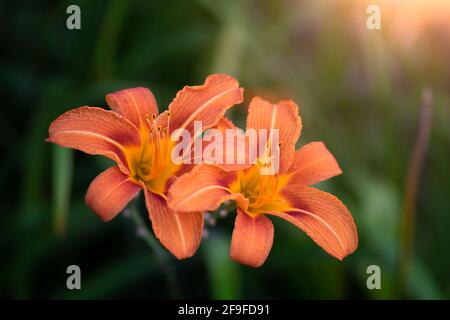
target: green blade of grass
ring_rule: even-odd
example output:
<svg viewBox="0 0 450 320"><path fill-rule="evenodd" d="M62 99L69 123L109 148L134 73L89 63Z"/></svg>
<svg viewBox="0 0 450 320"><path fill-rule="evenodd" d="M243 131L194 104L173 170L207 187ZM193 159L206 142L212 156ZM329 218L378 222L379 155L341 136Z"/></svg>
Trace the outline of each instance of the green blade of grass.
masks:
<svg viewBox="0 0 450 320"><path fill-rule="evenodd" d="M73 172L73 150L56 146L52 146L52 199L53 221L54 230L56 234L63 234L65 230L68 213L70 206L70 197Z"/></svg>
<svg viewBox="0 0 450 320"><path fill-rule="evenodd" d="M219 234L214 234L203 242L204 252L210 279L212 298L215 299L240 299L240 274L239 265L230 259L229 254L229 246L227 245L227 241L223 235Z"/></svg>
<svg viewBox="0 0 450 320"><path fill-rule="evenodd" d="M108 78L114 74L115 62L118 41L123 23L126 16L129 3L123 0L116 0L110 2L101 26L95 54L95 64L94 66L97 78L100 79Z"/></svg>

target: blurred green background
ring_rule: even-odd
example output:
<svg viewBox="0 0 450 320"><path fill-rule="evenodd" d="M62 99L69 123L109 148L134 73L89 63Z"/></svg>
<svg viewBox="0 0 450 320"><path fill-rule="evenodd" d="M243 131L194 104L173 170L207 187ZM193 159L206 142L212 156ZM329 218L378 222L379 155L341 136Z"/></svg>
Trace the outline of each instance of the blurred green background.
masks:
<svg viewBox="0 0 450 320"><path fill-rule="evenodd" d="M441 299L450 298L450 161L450 5L446 0L374 1L288 1L181 0L167 1L15 1L0 3L1 38L0 87L2 100L0 130L2 153L0 169L1 195L0 212L0 298L222 298L389 299L398 298ZM201 84L209 73L225 72L237 78L245 89L246 102L228 114L241 128L245 122L245 109L252 96L260 95L274 102L283 99L294 99L301 107L303 134L298 146L314 140L323 140L338 160L345 174L320 184L319 188L336 194L352 211L359 231L359 249L341 263L329 256L303 233L284 221L275 220L275 236L273 248L267 262L258 270L235 264L228 256L234 214L218 219L215 227L207 224L208 234L193 258L181 262L165 254L162 269L156 255L139 235L133 220L122 215L105 225L84 204L84 195L91 180L111 162L44 143L50 122L64 111L83 105L106 106L104 98L107 93L133 86L150 87L162 111L185 84ZM412 199L413 209L405 209L408 171L421 120L421 91L428 86L434 97L431 132L423 169L417 182L418 194ZM401 247L405 214L416 210L411 256ZM80 265L82 273L82 290L67 290L66 285L66 267L72 264ZM378 4L381 9L382 30L367 30L367 4ZM72 3L81 7L81 30L68 30L66 9ZM381 267L381 290L367 290L367 267L374 264ZM170 269L180 293L174 294L166 280ZM410 272L398 271L401 258Z"/></svg>

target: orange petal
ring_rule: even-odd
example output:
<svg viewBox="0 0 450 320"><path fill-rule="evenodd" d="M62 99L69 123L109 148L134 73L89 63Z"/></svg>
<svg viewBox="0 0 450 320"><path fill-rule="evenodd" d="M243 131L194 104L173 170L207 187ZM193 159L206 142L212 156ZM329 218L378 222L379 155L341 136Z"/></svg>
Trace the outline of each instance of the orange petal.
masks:
<svg viewBox="0 0 450 320"><path fill-rule="evenodd" d="M222 131L228 129L238 129L231 120L224 116L219 120L219 121L215 127L216 128Z"/></svg>
<svg viewBox="0 0 450 320"><path fill-rule="evenodd" d="M252 166L249 160L249 155L248 148L249 144L248 140L248 136L245 136L244 132L239 133L239 128L234 125L230 120L225 117L222 117L218 124L213 128L221 132L222 138L222 146L219 150L214 150L214 154L219 160L219 162L213 162L220 168L225 171L234 171L247 169ZM209 141L204 135L202 140L203 144L203 151L205 154L203 158L203 163L207 163L206 150L210 144L214 144L214 146L218 146L214 138ZM229 130L230 136L226 131Z"/></svg>
<svg viewBox="0 0 450 320"><path fill-rule="evenodd" d="M49 137L46 141L58 144L64 147L68 147L80 150L89 154L98 155L103 155L116 161L123 172L128 173L127 164L124 148L131 146L138 146L140 143L140 136L136 126L115 112L93 107L81 107L64 113L52 122L49 128Z"/></svg>
<svg viewBox="0 0 450 320"><path fill-rule="evenodd" d="M257 130L262 129L267 129L267 139L271 136L271 130L278 129L279 135L279 143L281 143L280 154L280 165L279 172L282 173L286 172L289 168L294 158L295 152L295 145L300 136L302 126L300 117L298 113L298 107L293 101L287 100L280 101L276 104L273 104L258 97L254 97L250 103L247 119L247 129L253 129Z"/></svg>
<svg viewBox="0 0 450 320"><path fill-rule="evenodd" d="M200 163L207 164L214 164L216 165L225 171L234 171L248 169L251 165L249 160L247 136L241 145L237 138L233 139L228 139L226 133L226 129L239 130L230 120L223 116L219 121L217 125L210 129L220 130L222 136L221 141L223 142L220 149L218 148L217 137L208 139L205 135L197 139L201 139L202 148L202 152L198 154L195 154L193 144L191 145L190 156L190 164L184 164L177 173L178 177L192 170L195 165ZM207 148L214 148L214 159L219 159L217 162L209 161L208 156ZM227 150L232 150L235 158L227 164ZM244 158L243 162L240 158L238 162L238 147L245 149L239 152L244 152L243 156L239 155L239 156Z"/></svg>
<svg viewBox="0 0 450 320"><path fill-rule="evenodd" d="M224 164L218 164L219 167L225 171L229 171L244 170L254 165L250 163L249 152L249 145L248 136L244 136L239 143L237 136L234 140L230 141L226 138L226 130L231 129L236 131L240 129L234 125L227 117L223 117L219 122L216 128L224 132L225 137L223 147L223 154ZM228 150L233 150L233 155L234 155L232 163L227 163L227 154ZM243 153L243 155L239 154L238 156L239 151Z"/></svg>
<svg viewBox="0 0 450 320"><path fill-rule="evenodd" d="M358 242L357 230L350 212L340 200L334 196L330 194L311 187L305 186L291 185L283 188L283 194L293 208L287 212L268 212L290 222L307 233L311 238L329 254L341 260L356 250Z"/></svg>
<svg viewBox="0 0 450 320"><path fill-rule="evenodd" d="M146 120L146 116L150 117L158 114L158 110L156 101L152 93L149 89L141 87L132 88L119 91L107 95L106 100L111 109L119 113L136 125L139 128L148 127L148 124Z"/></svg>
<svg viewBox="0 0 450 320"><path fill-rule="evenodd" d="M238 208L238 210L232 237L230 255L232 259L240 263L256 268L261 266L265 261L271 249L273 241L274 231L273 225L269 218L263 215L251 217Z"/></svg>
<svg viewBox="0 0 450 320"><path fill-rule="evenodd" d="M312 142L305 145L296 151L293 163L288 173L291 175L289 184L311 185L343 173L334 157L326 147L323 142Z"/></svg>
<svg viewBox="0 0 450 320"><path fill-rule="evenodd" d="M201 213L197 212L187 212L183 213L175 212L167 207L166 200L160 196L145 189L145 196L146 204L154 232L156 236L165 247L175 256L179 259L191 257L196 251L200 243L202 237L203 221L203 217Z"/></svg>
<svg viewBox="0 0 450 320"><path fill-rule="evenodd" d="M248 200L239 194L232 194L229 187L236 179L236 173L226 172L215 166L202 164L194 167L192 171L180 177L170 186L168 194L168 204L170 208L176 211L199 211L201 212L214 210L218 208L223 201L234 199L244 208L248 208Z"/></svg>
<svg viewBox="0 0 450 320"><path fill-rule="evenodd" d="M185 86L182 90L178 92L175 98L169 106L169 110L171 114L170 128L170 132L179 128L183 128L188 130L193 133L193 125L194 121L202 121L203 131L216 125L223 116L226 110L235 104L240 104L243 100L243 89L239 87L238 81L232 77L224 74L215 74L209 76L203 85L199 86Z"/></svg>
<svg viewBox="0 0 450 320"><path fill-rule="evenodd" d="M85 199L87 204L102 220L107 221L112 219L125 208L130 201L137 195L141 188L141 186L130 180L128 176L124 175L117 166L114 166L101 173L91 183L86 194Z"/></svg>

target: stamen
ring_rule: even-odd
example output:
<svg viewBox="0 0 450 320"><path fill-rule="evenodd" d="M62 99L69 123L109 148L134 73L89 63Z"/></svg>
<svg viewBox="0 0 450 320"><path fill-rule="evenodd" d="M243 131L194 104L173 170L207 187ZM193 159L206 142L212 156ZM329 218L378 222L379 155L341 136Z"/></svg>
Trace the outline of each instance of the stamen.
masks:
<svg viewBox="0 0 450 320"><path fill-rule="evenodd" d="M170 119L171 113L169 110L167 113L167 123L166 125L168 135L170 132Z"/></svg>
<svg viewBox="0 0 450 320"><path fill-rule="evenodd" d="M169 132L170 112L166 112L168 117L166 126L158 124L156 114L145 114L145 121L148 125L148 138L143 145L139 161L139 166L137 170L138 178L144 181L148 181L154 178L160 174L163 167L171 165L167 161L167 156L170 146L168 138Z"/></svg>
<svg viewBox="0 0 450 320"><path fill-rule="evenodd" d="M160 124L157 128L157 138L155 142L155 143L157 146L157 150L156 157L158 165L157 164L157 168L158 170L161 166L163 162L161 156L162 158L162 146L161 131L161 127Z"/></svg>
<svg viewBox="0 0 450 320"><path fill-rule="evenodd" d="M168 143L167 131L167 127L164 127L162 130L162 160L165 161L167 157L168 146L167 141Z"/></svg>
<svg viewBox="0 0 450 320"><path fill-rule="evenodd" d="M149 127L150 131L150 135L151 134L153 126L153 124L148 114L146 114L145 119ZM150 138L152 138L151 135L150 136Z"/></svg>
<svg viewBox="0 0 450 320"><path fill-rule="evenodd" d="M157 126L156 121L156 114L152 114L152 122L154 130L156 130Z"/></svg>
<svg viewBox="0 0 450 320"><path fill-rule="evenodd" d="M157 141L160 142L161 138L161 126L158 126L157 129Z"/></svg>

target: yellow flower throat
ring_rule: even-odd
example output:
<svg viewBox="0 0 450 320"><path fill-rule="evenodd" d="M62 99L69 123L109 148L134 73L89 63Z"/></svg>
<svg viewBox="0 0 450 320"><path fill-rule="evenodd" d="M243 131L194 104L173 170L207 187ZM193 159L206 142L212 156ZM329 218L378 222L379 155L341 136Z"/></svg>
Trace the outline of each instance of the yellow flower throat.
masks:
<svg viewBox="0 0 450 320"><path fill-rule="evenodd" d="M151 119L147 116L146 118L149 128L145 126L141 129L141 146L138 148L131 148L127 150L128 162L130 166L130 176L138 182L143 182L150 191L160 194L164 194L166 190L166 184L169 178L177 172L181 165L174 164L171 158L171 154L174 143L170 138L170 129L169 125L170 117L170 113L168 113L167 122L164 127L157 124L156 115L152 115Z"/></svg>
<svg viewBox="0 0 450 320"><path fill-rule="evenodd" d="M272 211L282 211L290 207L288 202L283 197L280 192L289 181L289 175L283 174L261 175L261 169L271 167L272 165L272 157L266 152L265 154L256 160L256 164L250 168L245 170L241 170L237 172L237 179L230 187L232 193L241 193L245 198L249 199L249 205L246 211L249 215L254 216ZM266 151L269 149L266 145Z"/></svg>

